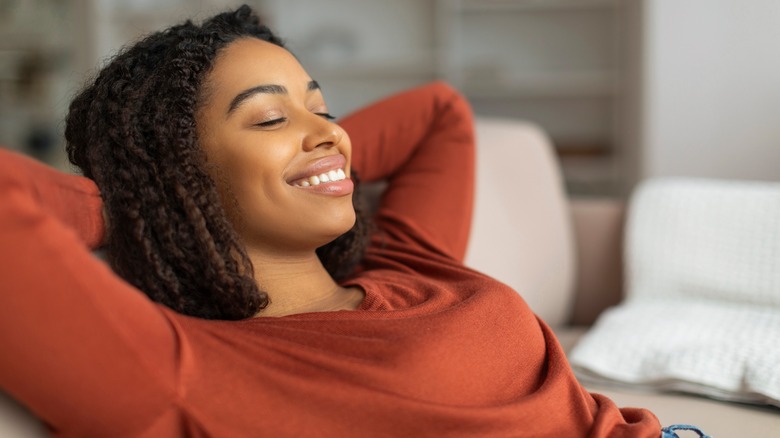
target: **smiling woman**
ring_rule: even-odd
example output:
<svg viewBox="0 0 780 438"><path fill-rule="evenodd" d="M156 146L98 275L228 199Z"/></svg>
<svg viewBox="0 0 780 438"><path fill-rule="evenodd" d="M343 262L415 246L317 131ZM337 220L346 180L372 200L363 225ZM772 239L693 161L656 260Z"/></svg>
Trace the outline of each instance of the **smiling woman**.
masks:
<svg viewBox="0 0 780 438"><path fill-rule="evenodd" d="M281 47L256 39L243 39L232 44L224 50L206 80L210 95L196 116L201 147L217 172L229 170L229 175L216 179L227 183L222 192L230 192L240 210L230 216L244 218L243 241L253 247L251 251L270 256L275 252L287 256L290 250L297 247L308 254L314 255L312 249L324 245L350 229L356 220L352 203L352 180L342 178L331 182L328 173L341 171L348 175L351 156L351 145L348 136L341 127L331 122L321 91L291 54ZM310 182L306 190L302 190L302 179ZM331 197L311 196L312 193L333 195Z"/></svg>
<svg viewBox="0 0 780 438"><path fill-rule="evenodd" d="M332 123L319 87L275 36L245 7L232 14L222 14L198 26L188 22L149 36L114 59L72 103L66 130L70 160L99 186L112 228L106 253L115 271L154 300L183 313L201 318L238 319L253 316L268 306L264 315L294 313L295 306L317 300L354 303L357 291L340 289L334 281L349 273L362 255L365 240L366 221L352 203L351 180L319 186L310 193L331 194L335 199L297 197L286 179L321 159L350 154L349 139L340 127ZM310 279L312 284L293 284L288 278ZM293 248L299 276L294 276L291 257ZM277 289L275 295L269 301L268 292ZM286 263L273 262L281 256Z"/></svg>
<svg viewBox="0 0 780 438"><path fill-rule="evenodd" d="M472 436L659 437L662 429L650 411L618 408L603 396L589 394L578 384L553 333L510 287L462 265L470 226L474 179L474 128L469 103L451 87L437 82L387 98L334 123L317 83L246 6L196 25L189 22L151 35L118 55L72 103L66 130L69 156L85 176L66 175L7 151L0 154L0 347L15 359L0 361L0 387L28 407L58 433L67 436ZM370 229L360 208L355 208L357 170L366 181L389 181ZM105 241L111 269L92 256L91 251Z"/></svg>
<svg viewBox="0 0 780 438"><path fill-rule="evenodd" d="M224 48L203 81L208 93L196 115L198 139L228 216L236 229L253 265L257 282L274 295L263 315L281 315L305 311L353 308L361 301L362 293L358 288L342 289L324 268L315 251L350 230L355 222L355 210L352 202L353 182L349 177L352 151L349 137L340 126L333 123L318 84L310 78L292 54L278 45L254 38L242 38Z"/></svg>

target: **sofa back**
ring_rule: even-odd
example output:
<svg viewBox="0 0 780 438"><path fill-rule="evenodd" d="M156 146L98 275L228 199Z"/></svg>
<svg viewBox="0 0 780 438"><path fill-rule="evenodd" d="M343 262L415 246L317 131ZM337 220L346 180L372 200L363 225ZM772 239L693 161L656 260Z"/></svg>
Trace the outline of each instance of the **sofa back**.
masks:
<svg viewBox="0 0 780 438"><path fill-rule="evenodd" d="M574 245L568 203L562 181L560 167L549 139L538 126L518 120L478 119L476 125L477 143L476 190L472 230L466 257L466 264L511 286L525 299L533 311L553 327L568 324L571 310L575 269Z"/></svg>

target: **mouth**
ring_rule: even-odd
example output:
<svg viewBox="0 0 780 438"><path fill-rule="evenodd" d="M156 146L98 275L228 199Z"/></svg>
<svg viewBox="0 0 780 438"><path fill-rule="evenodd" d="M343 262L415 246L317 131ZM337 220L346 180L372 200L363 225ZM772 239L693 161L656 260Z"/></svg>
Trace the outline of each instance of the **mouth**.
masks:
<svg viewBox="0 0 780 438"><path fill-rule="evenodd" d="M320 194L335 195L344 195L352 193L354 185L352 181L347 174L347 159L342 153L319 158L310 162L297 172L292 175L287 181L290 186Z"/></svg>
<svg viewBox="0 0 780 438"><path fill-rule="evenodd" d="M347 178L346 174L342 168L337 168L337 169L324 172L318 175L313 175L295 180L290 184L296 187L308 187L317 186L324 183L343 181Z"/></svg>

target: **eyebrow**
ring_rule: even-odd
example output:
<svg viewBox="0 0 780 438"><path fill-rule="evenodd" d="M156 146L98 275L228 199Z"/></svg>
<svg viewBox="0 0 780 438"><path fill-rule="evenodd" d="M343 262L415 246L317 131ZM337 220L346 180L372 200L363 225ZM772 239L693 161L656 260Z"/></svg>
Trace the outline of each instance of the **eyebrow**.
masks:
<svg viewBox="0 0 780 438"><path fill-rule="evenodd" d="M232 99L228 108L227 113L228 117L232 113L244 102L255 95L263 93L268 94L288 94L287 88L282 85L274 84L265 84L263 85L259 85L245 90L241 92ZM309 92L320 89L320 86L316 80L310 80L307 85L307 92Z"/></svg>

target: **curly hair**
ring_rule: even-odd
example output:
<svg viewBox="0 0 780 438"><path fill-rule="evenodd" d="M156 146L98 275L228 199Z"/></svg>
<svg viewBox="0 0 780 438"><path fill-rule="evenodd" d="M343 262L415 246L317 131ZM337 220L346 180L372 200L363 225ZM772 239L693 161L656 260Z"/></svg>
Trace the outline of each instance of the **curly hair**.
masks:
<svg viewBox="0 0 780 438"><path fill-rule="evenodd" d="M284 47L283 42L268 29L247 5L219 14L198 25L188 21L148 36L118 54L71 103L65 129L68 158L89 178L95 181L101 192L111 226L106 251L108 261L117 274L147 294L151 299L184 314L202 318L235 320L253 316L268 305L270 297L257 286L252 264L238 235L223 210L215 184L206 171L206 156L197 142L195 114L205 99L203 82L221 49L240 38L256 38ZM350 231L316 251L324 266L337 281L349 274L361 259L367 238L367 219L356 204L357 222Z"/></svg>

